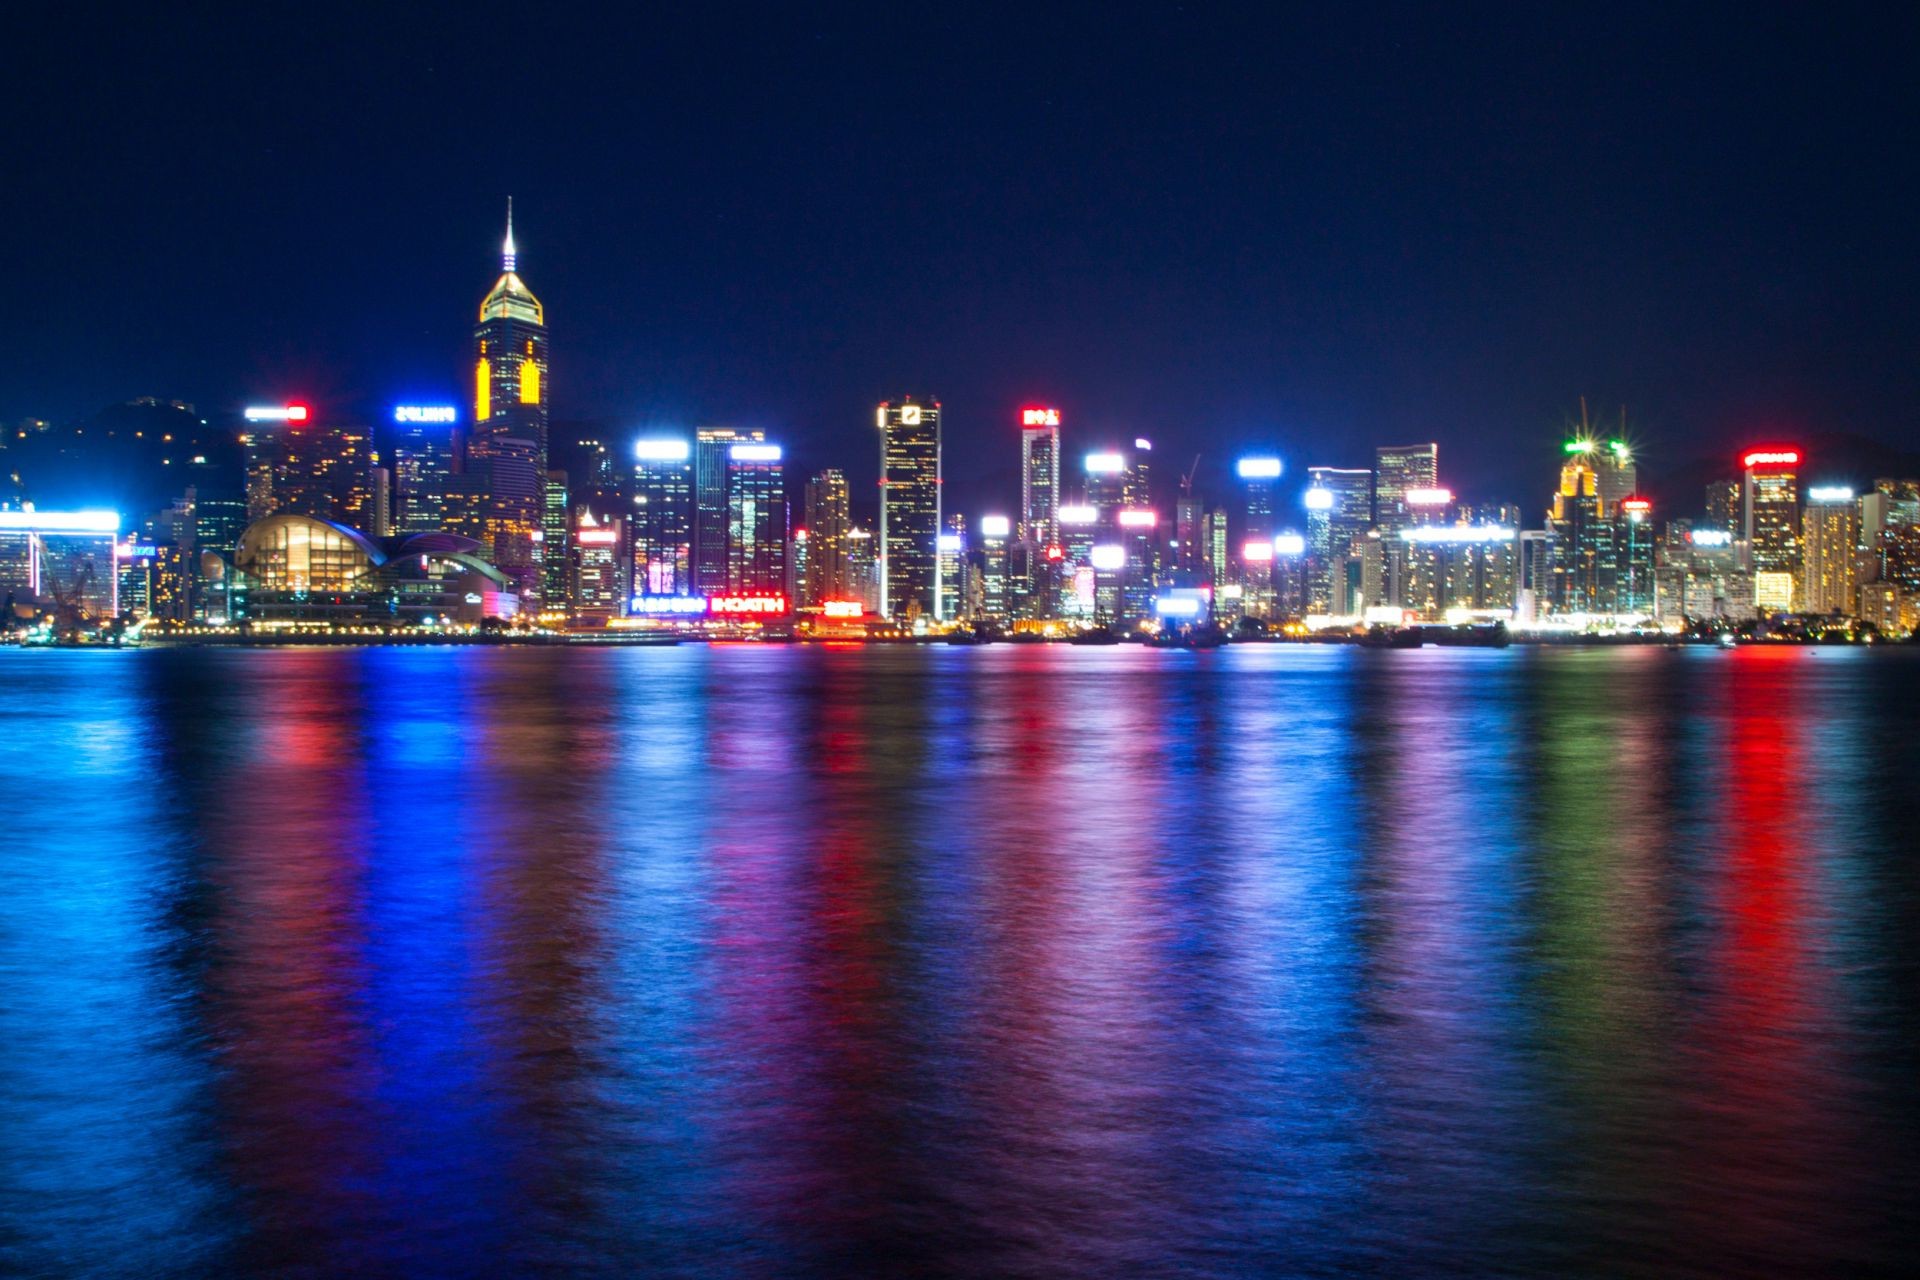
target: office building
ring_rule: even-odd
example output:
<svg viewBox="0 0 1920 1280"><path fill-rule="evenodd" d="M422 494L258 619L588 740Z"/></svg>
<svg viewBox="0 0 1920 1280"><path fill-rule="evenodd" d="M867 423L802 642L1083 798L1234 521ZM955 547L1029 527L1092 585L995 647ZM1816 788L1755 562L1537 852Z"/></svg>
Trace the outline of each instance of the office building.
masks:
<svg viewBox="0 0 1920 1280"><path fill-rule="evenodd" d="M788 515L785 491L783 454L779 444L737 443L729 446L725 483L727 516L726 575L724 594L732 596L784 596L787 586Z"/></svg>
<svg viewBox="0 0 1920 1280"><path fill-rule="evenodd" d="M1061 504L1060 449L1061 418L1058 409L1030 408L1022 411L1021 455L1022 493L1018 537L1042 547L1057 544L1059 535L1058 510Z"/></svg>
<svg viewBox="0 0 1920 1280"><path fill-rule="evenodd" d="M243 436L249 515L255 518L281 513L306 515L370 528L374 521L376 502L371 431L363 425L325 418L300 405L271 411L249 410L249 423Z"/></svg>
<svg viewBox="0 0 1920 1280"><path fill-rule="evenodd" d="M404 534L436 531L446 527L449 482L454 471L454 429L451 425L409 424L396 429L392 454L393 488L393 522L395 531Z"/></svg>
<svg viewBox="0 0 1920 1280"><path fill-rule="evenodd" d="M1357 567L1363 553L1362 539L1371 522L1372 470L1316 466L1308 468L1308 486L1303 498L1307 516L1307 613L1348 616L1360 612L1356 594L1349 586L1350 580L1357 580Z"/></svg>
<svg viewBox="0 0 1920 1280"><path fill-rule="evenodd" d="M692 449L684 438L650 438L636 442L629 524L633 556L633 588L635 595L686 596L694 594L694 467Z"/></svg>
<svg viewBox="0 0 1920 1280"><path fill-rule="evenodd" d="M939 619L938 540L942 530L941 459L941 409L938 401L923 405L908 397L898 404L882 403L875 413L880 435L880 514L878 554L884 612L893 621L907 623L918 617Z"/></svg>
<svg viewBox="0 0 1920 1280"><path fill-rule="evenodd" d="M1747 547L1748 567L1754 574L1761 609L1792 610L1794 586L1801 569L1799 518L1800 514L1797 476L1802 457L1797 449L1771 446L1748 451L1742 458L1742 537Z"/></svg>
<svg viewBox="0 0 1920 1280"><path fill-rule="evenodd" d="M806 590L801 602L810 607L818 607L824 600L845 600L859 597L852 589L849 538L852 527L848 484L841 470L829 468L819 473L806 485L804 514L808 545L807 557Z"/></svg>
<svg viewBox="0 0 1920 1280"><path fill-rule="evenodd" d="M572 586L576 576L577 563L572 553L573 524L568 520L571 498L568 472L561 470L550 470L545 473L542 487L541 554L541 600L555 606L573 604Z"/></svg>
<svg viewBox="0 0 1920 1280"><path fill-rule="evenodd" d="M1855 610L1860 582L1861 540L1860 506L1851 488L1837 487L1810 487L1801 518L1802 573L1799 608L1804 612L1816 614L1850 614Z"/></svg>
<svg viewBox="0 0 1920 1280"><path fill-rule="evenodd" d="M766 443L763 430L709 427L696 430L694 448L694 593L709 596L727 594L729 581L730 513L727 487L732 447L738 444L758 445Z"/></svg>
<svg viewBox="0 0 1920 1280"><path fill-rule="evenodd" d="M502 252L503 271L482 302L474 335L475 378L473 414L466 452L483 457L493 450L493 441L508 437L529 443L535 471L546 472L549 461L548 333L542 305L517 274L517 255L509 200L507 226Z"/></svg>
<svg viewBox="0 0 1920 1280"><path fill-rule="evenodd" d="M1395 535L1414 522L1412 510L1407 501L1409 491L1434 489L1438 488L1437 443L1383 446L1376 449L1376 463L1373 473L1373 503L1372 524L1385 534Z"/></svg>
<svg viewBox="0 0 1920 1280"><path fill-rule="evenodd" d="M493 564L513 581L519 601L533 602L551 582L543 569L549 441L548 339L543 306L519 278L510 203L501 274L480 305L473 341L475 379L472 421L455 455L459 473L449 487L448 524L479 541Z"/></svg>
<svg viewBox="0 0 1920 1280"><path fill-rule="evenodd" d="M632 553L628 541L628 521L622 517L610 514L596 515L588 506L580 506L575 510L568 540L571 570L567 587L568 612L573 621L602 624L625 613L632 591L631 569ZM549 557L549 564L559 557Z"/></svg>

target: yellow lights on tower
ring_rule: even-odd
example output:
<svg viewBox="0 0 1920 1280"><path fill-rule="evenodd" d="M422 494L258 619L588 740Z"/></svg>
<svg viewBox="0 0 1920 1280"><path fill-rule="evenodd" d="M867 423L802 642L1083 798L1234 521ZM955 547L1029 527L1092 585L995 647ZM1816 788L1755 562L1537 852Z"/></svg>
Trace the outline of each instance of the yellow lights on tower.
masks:
<svg viewBox="0 0 1920 1280"><path fill-rule="evenodd" d="M488 361L484 358L477 361L476 374L475 403L475 421L486 421L490 416L490 370Z"/></svg>
<svg viewBox="0 0 1920 1280"><path fill-rule="evenodd" d="M524 359L520 366L520 378L519 399L522 404L536 405L540 403L540 369L533 359Z"/></svg>

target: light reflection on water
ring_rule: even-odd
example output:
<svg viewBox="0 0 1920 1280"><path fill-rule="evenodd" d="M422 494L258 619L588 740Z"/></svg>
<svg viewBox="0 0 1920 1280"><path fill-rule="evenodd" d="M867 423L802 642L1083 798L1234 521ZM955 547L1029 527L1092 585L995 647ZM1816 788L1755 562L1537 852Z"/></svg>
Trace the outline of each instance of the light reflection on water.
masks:
<svg viewBox="0 0 1920 1280"><path fill-rule="evenodd" d="M692 647L618 651L415 649L0 654L0 1273L31 1275L1051 1274L1640 1273L1872 1268L1900 1255L1916 1205L1916 773L1920 664L1912 653L1821 650L1397 652L1247 646L1209 654L1039 648L848 650Z"/></svg>

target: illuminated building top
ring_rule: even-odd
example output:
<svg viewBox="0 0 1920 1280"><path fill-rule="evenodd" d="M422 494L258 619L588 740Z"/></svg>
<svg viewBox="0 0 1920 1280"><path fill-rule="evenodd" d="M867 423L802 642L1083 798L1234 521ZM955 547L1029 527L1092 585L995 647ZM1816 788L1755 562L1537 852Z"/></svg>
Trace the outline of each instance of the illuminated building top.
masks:
<svg viewBox="0 0 1920 1280"><path fill-rule="evenodd" d="M503 273L481 304L478 320L511 319L544 326L544 308L516 273L517 254L512 227L512 205L509 197L506 232L502 249Z"/></svg>

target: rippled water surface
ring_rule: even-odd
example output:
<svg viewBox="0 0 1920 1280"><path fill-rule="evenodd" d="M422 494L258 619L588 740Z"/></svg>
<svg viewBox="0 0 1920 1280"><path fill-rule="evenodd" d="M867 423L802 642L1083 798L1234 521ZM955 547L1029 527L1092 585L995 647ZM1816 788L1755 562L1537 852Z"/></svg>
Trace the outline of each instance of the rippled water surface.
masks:
<svg viewBox="0 0 1920 1280"><path fill-rule="evenodd" d="M691 646L662 650L409 649L0 654L0 1274L36 1276L625 1276L1863 1273L1903 1257L1920 1199L1920 653L1852 650L1395 652L1251 646L1204 654L1025 647L917 650Z"/></svg>

